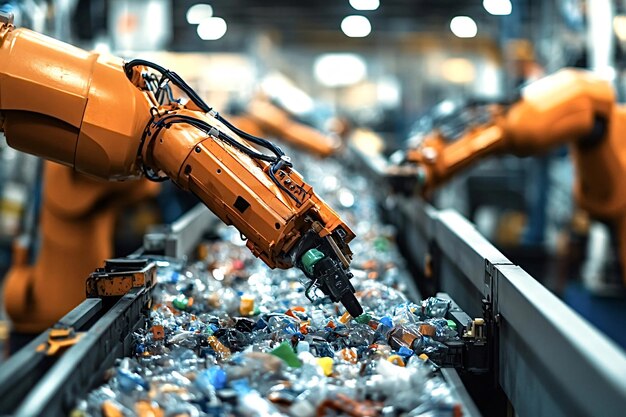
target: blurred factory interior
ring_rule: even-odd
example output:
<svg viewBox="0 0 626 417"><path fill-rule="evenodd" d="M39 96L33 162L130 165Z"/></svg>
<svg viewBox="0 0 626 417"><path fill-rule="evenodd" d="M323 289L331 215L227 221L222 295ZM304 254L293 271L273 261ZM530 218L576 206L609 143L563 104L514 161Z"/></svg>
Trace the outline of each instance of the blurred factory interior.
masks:
<svg viewBox="0 0 626 417"><path fill-rule="evenodd" d="M176 72L213 108L237 121L254 112L251 103L271 103L289 114L292 119L340 139L343 149L357 149L363 159L382 160L389 166L405 167L410 150L422 150L418 159L427 166L443 150L427 145L436 133L447 145L466 140L468 132L481 130L524 96L524 87L564 68L585 69L614 89L617 104L626 100L626 1L620 0L169 0L0 0L0 10L13 13L16 28L27 28L89 51L132 59L141 57ZM472 143L459 150L474 153L442 176L425 194L418 183L405 175L394 175L392 190L379 198L381 214L393 224L398 199L425 200L437 210L454 209L473 223L489 242L620 347L626 350L626 289L620 257L621 227L613 221L619 214L603 217L589 212L590 203L578 204L574 190L587 161L567 140L559 140L552 145L530 145L520 152L507 148L481 155ZM33 262L41 243L42 198L45 187L44 175L52 163L10 148L0 132L0 276L5 276L19 255ZM115 256L126 256L138 248L151 225L171 223L197 204L199 199L167 181L157 190L142 190L146 197L120 204L124 214L115 219ZM412 269L422 295L433 295L439 288ZM101 203L136 191L124 189L102 192ZM1 336L6 344L12 324L4 312ZM620 182L615 187L626 195L626 184ZM527 119L520 124L532 125L537 119ZM0 61L0 86L4 66Z"/></svg>

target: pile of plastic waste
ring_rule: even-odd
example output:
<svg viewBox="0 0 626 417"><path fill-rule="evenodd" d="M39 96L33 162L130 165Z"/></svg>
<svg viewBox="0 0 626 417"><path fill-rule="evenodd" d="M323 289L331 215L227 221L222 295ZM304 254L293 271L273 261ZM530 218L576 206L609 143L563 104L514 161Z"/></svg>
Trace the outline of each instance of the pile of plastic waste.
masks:
<svg viewBox="0 0 626 417"><path fill-rule="evenodd" d="M162 259L158 261L158 282L147 327L135 334L134 356L121 360L110 372L106 383L78 402L74 414L96 416L299 416L461 416L461 406L437 370L434 359L448 348L443 342L458 339L454 324L444 318L449 306L449 300L433 298L415 304L404 295L410 278L394 245L392 231L376 221L375 202L362 191L368 186L362 178L351 176L348 184L337 163L325 163L324 172L316 189L335 207L341 208L341 214L359 236L352 246L355 256L352 267L355 276L353 283L365 312L360 317L351 317L340 304L333 303L322 295L312 304L304 295L305 276L298 270L270 270L250 253L236 230L224 228L220 231L221 239L203 244L201 260L193 263Z"/></svg>

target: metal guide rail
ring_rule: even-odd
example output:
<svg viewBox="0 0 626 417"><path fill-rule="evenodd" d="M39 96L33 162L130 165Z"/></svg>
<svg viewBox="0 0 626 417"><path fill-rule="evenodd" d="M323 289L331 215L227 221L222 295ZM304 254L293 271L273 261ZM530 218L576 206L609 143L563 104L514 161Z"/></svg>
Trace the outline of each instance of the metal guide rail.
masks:
<svg viewBox="0 0 626 417"><path fill-rule="evenodd" d="M132 347L132 333L144 325L151 302L151 287L143 283L129 289L124 295L94 294L94 298L87 299L58 322L54 327L43 333L4 363L0 370L0 415L29 416L66 416L72 408L76 399L101 382L105 371L112 366L117 358L130 354ZM155 265L146 261L134 261L129 268L134 273L144 272L147 277L154 272ZM102 275L107 271L118 277L123 273L110 262L105 269L98 271ZM137 269L138 262L143 264Z"/></svg>
<svg viewBox="0 0 626 417"><path fill-rule="evenodd" d="M193 251L201 240L204 234L213 229L221 222L214 214L210 212L206 206L202 204L198 204L174 223L171 225L162 225L155 228L144 236L143 247L138 251L142 253L154 253L175 258L185 258L191 255Z"/></svg>
<svg viewBox="0 0 626 417"><path fill-rule="evenodd" d="M447 292L472 317L485 317L488 325L487 331L493 338L492 378L499 388L503 389L517 416L622 416L626 407L626 356L624 352L523 270L508 259L482 236L471 223L454 210L439 211L417 197L394 196L383 201L384 209L394 213L387 219L398 227L400 245L424 286ZM369 158L353 150L356 165L367 171L380 182L385 168L371 165Z"/></svg>
<svg viewBox="0 0 626 417"><path fill-rule="evenodd" d="M102 383L105 372L117 359L132 354L132 333L144 325L152 300L151 291L156 283L155 264L143 259L138 259L136 254L128 258L107 261L104 268L97 269L87 280L88 298L65 316L52 328L44 332L7 360L0 368L0 416L66 416L74 406L76 398L86 395L90 390ZM195 245L200 241L201 236L217 223L217 219L206 208L197 206L160 234L161 242L156 242L156 236L151 238L150 253L171 256L185 257L192 252L194 246L185 240L196 236ZM142 247L137 253L147 252Z"/></svg>

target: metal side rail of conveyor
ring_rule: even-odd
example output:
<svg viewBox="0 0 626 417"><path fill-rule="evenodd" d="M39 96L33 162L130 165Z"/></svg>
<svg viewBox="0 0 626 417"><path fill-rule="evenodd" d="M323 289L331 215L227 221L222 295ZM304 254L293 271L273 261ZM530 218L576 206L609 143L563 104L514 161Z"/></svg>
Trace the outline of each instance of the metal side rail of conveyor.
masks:
<svg viewBox="0 0 626 417"><path fill-rule="evenodd" d="M198 205L171 225L161 227L144 238L145 245L128 258L107 261L104 267L95 271L87 281L88 298L61 319L57 324L34 339L0 366L0 416L66 416L75 405L74 401L102 383L105 371L114 365L115 360L131 354L133 332L144 326L151 302L151 290L155 283L155 265L140 256L146 253L179 258L190 256L204 234L212 232L219 220L203 205Z"/></svg>
<svg viewBox="0 0 626 417"><path fill-rule="evenodd" d="M494 348L493 377L497 385L502 388L518 416L621 416L626 408L626 356L623 351L521 268L510 261L481 235L470 222L453 210L437 211L415 198L397 202L404 229L413 233L405 239L414 242L412 258L416 260L441 290L446 292L466 311L473 317L480 317L487 309L492 316ZM428 248L427 252L415 252L419 247Z"/></svg>
<svg viewBox="0 0 626 417"><path fill-rule="evenodd" d="M54 326L39 336L6 361L0 369L0 415L25 416L66 416L75 405L75 400L102 382L105 371L113 365L116 359L130 354L132 347L132 333L144 325L151 302L151 291L156 281L155 264L146 260L119 259L107 261L104 268L97 269L88 279L88 298L64 317Z"/></svg>
<svg viewBox="0 0 626 417"><path fill-rule="evenodd" d="M204 236L214 230L221 222L204 204L198 204L171 225L160 225L155 227L144 236L143 246L137 253L163 255L163 256L182 259L191 256L193 251Z"/></svg>

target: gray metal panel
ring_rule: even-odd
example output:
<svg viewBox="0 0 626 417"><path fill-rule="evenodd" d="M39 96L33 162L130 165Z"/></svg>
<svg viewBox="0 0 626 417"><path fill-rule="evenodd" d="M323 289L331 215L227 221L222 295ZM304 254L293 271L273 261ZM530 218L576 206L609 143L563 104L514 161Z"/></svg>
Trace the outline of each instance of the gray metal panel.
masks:
<svg viewBox="0 0 626 417"><path fill-rule="evenodd" d="M180 257L189 256L199 243L204 233L214 227L220 220L203 204L199 204L171 225L171 233L166 244L165 256Z"/></svg>
<svg viewBox="0 0 626 417"><path fill-rule="evenodd" d="M458 268L478 291L485 296L491 295L490 283L486 278L486 269L492 265L505 264L512 264L509 260L483 237L470 222L454 210L444 210L439 212L438 219L435 228L435 240L443 255L451 260L454 265ZM447 288L442 288L443 291L450 292Z"/></svg>
<svg viewBox="0 0 626 417"><path fill-rule="evenodd" d="M201 241L202 236L221 222L204 204L199 204L186 213L170 226L158 226L144 236L144 242L143 249L152 252L162 253L163 255L176 258L185 258L189 256Z"/></svg>
<svg viewBox="0 0 626 417"><path fill-rule="evenodd" d="M428 240L433 239L435 234L435 225L438 219L438 214L439 212L430 205L422 200L398 196L394 198L398 207L405 215L411 219L412 223L418 228L420 233Z"/></svg>
<svg viewBox="0 0 626 417"><path fill-rule="evenodd" d="M482 317L483 313L481 300L484 298L484 294L475 287L472 281L468 279L468 272L460 270L455 263L454 259L442 257L438 259L439 265L438 275L440 290L450 295L453 300L468 314L473 318ZM484 276L484 268L474 274Z"/></svg>
<svg viewBox="0 0 626 417"><path fill-rule="evenodd" d="M511 265L500 265L495 268L497 292L497 312L501 314L500 339L500 381L519 416L623 416L626 409L626 357L620 349L519 267Z"/></svg>

